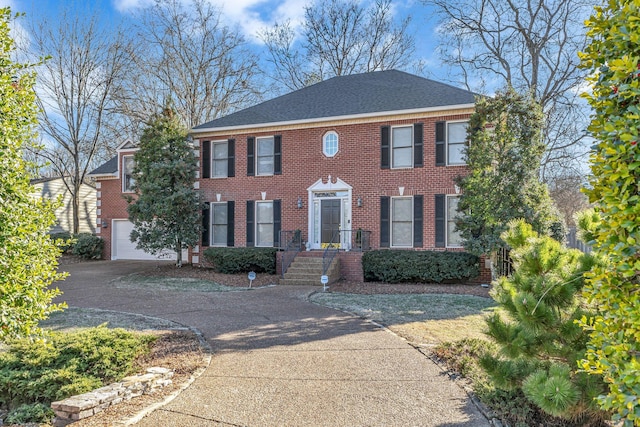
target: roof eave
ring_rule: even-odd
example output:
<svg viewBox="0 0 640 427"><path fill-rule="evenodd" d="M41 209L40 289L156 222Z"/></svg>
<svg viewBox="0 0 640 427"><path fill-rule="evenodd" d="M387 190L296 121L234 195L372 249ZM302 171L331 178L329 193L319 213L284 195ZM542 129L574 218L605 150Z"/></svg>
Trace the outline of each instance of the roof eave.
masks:
<svg viewBox="0 0 640 427"><path fill-rule="evenodd" d="M90 173L86 175L89 177L97 178L108 177L118 177L118 173L116 172L112 172L114 173L100 173L94 174Z"/></svg>
<svg viewBox="0 0 640 427"><path fill-rule="evenodd" d="M426 113L438 111L460 110L474 108L476 103L470 103L468 104L447 105L441 106L413 109L373 112L375 113L366 113L347 115L314 118L275 122L268 122L242 125L238 125L221 127L213 127L197 129L192 129L190 133L194 135L212 132L221 132L250 129L256 128L284 126L294 125L308 123L329 122L339 120L349 120L363 118L379 117L406 114Z"/></svg>

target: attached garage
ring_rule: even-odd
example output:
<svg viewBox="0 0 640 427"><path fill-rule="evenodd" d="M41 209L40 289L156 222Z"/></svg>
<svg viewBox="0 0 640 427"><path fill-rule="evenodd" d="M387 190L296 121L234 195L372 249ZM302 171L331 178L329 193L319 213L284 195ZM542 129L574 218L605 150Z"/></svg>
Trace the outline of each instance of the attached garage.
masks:
<svg viewBox="0 0 640 427"><path fill-rule="evenodd" d="M167 251L157 255L153 255L136 248L136 244L130 241L130 234L133 229L133 223L126 219L118 220L114 219L112 222L112 251L111 255L112 260L176 260L176 255L174 251ZM186 260L187 251L183 251L183 260Z"/></svg>

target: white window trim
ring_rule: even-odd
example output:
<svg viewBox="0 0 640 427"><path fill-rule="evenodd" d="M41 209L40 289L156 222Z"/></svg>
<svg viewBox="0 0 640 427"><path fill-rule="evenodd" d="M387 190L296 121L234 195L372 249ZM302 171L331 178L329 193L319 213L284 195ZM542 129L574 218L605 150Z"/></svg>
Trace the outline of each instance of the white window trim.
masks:
<svg viewBox="0 0 640 427"><path fill-rule="evenodd" d="M255 202L254 210L255 208L254 216L255 220L254 229L254 233L255 247L274 247L275 242L271 242L271 245L259 245L259 224L258 217L258 204L268 203L271 204L272 212L272 218L273 216L274 200L261 200ZM275 240L276 236L274 234L273 239ZM273 218L271 224L273 228Z"/></svg>
<svg viewBox="0 0 640 427"><path fill-rule="evenodd" d="M323 154L327 157L331 158L336 156L339 151L339 136L337 132L333 131L329 131L324 134L322 138L323 150ZM334 154L329 154L327 151L327 144L326 140L328 136L332 136L330 135L335 135L336 139L336 150Z"/></svg>
<svg viewBox="0 0 640 427"><path fill-rule="evenodd" d="M467 123L469 122L468 118L463 120L457 120L447 121L445 124L445 148L446 162L447 166L465 166L467 162L451 163L449 160L449 124L462 123ZM459 145L458 143L453 145Z"/></svg>
<svg viewBox="0 0 640 427"><path fill-rule="evenodd" d="M255 176L273 176L275 173L275 135L270 136L263 136L255 138L255 154L254 158L255 166L254 164L255 170ZM273 150L271 156L272 169L271 173L259 173L259 157L269 157L267 156L259 156L259 141L262 139L272 139Z"/></svg>
<svg viewBox="0 0 640 427"><path fill-rule="evenodd" d="M133 190L129 190L125 188L125 182L126 184L125 175L126 170L125 165L125 160L128 158L134 158L134 157L133 153L129 155L123 155L121 161L121 175L120 173L122 193L132 193L136 192Z"/></svg>
<svg viewBox="0 0 640 427"><path fill-rule="evenodd" d="M461 194L451 194L445 196L445 239L446 245L445 243L446 248L463 248L463 245L459 244L460 245L453 245L449 244L449 199L455 197L459 198Z"/></svg>
<svg viewBox="0 0 640 427"><path fill-rule="evenodd" d="M414 223L414 216L413 212L414 206L414 198L411 196L395 196L390 198L390 216L389 214L390 222L389 226L390 244L390 248L413 248ZM394 221L393 216L393 205L394 201L400 199L411 199L411 206L410 210L411 216L411 237L410 241L408 245L394 245L393 232L393 225Z"/></svg>
<svg viewBox="0 0 640 427"><path fill-rule="evenodd" d="M210 174L212 179L217 179L228 178L228 168L227 170L227 174L224 176L215 176L215 166L214 168L216 158L215 157L214 152L215 154L214 147L217 144L227 144L227 157L224 159L228 162L229 155L228 154L228 140L217 140L215 141L211 141L210 144L210 154L211 152L210 158L211 156L210 162L211 160L210 168L211 172Z"/></svg>
<svg viewBox="0 0 640 427"><path fill-rule="evenodd" d="M389 140L390 138L390 169L412 169L414 164L414 125L398 125L396 126L391 126L390 131ZM393 130L397 128L411 128L411 158L409 166L405 166L395 167L394 164L395 147L394 146Z"/></svg>
<svg viewBox="0 0 640 427"><path fill-rule="evenodd" d="M228 210L227 202L210 202L210 206L209 213L210 216L209 221L210 227L209 234L209 242L211 247L227 247L227 241L223 244L214 244L214 221L213 223L214 216L214 211L213 206L218 205L224 205ZM229 232L228 223L228 217L226 222L227 232L227 237Z"/></svg>

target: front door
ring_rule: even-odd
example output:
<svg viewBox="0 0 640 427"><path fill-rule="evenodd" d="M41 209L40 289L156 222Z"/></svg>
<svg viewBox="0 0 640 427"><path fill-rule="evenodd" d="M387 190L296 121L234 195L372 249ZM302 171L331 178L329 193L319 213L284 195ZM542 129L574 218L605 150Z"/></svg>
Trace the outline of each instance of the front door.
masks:
<svg viewBox="0 0 640 427"><path fill-rule="evenodd" d="M334 243L339 245L340 239L338 232L340 230L341 220L341 199L328 199L321 201L321 241L322 247L326 247L328 243L335 239Z"/></svg>

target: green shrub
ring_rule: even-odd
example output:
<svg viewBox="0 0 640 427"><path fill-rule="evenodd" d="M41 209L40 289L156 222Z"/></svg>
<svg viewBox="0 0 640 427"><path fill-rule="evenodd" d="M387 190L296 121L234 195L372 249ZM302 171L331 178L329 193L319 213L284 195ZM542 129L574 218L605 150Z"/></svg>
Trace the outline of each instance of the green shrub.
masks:
<svg viewBox="0 0 640 427"><path fill-rule="evenodd" d="M77 394L83 393L118 380L134 371L134 360L148 351L149 344L156 339L152 336L137 334L121 329L108 329L104 326L71 333L52 332L45 340L20 339L11 343L8 350L0 354L0 407L12 409L25 404L41 403L45 404Z"/></svg>
<svg viewBox="0 0 640 427"><path fill-rule="evenodd" d="M20 425L28 423L43 423L49 425L55 415L52 409L47 405L40 403L33 404L28 404L22 405L9 412L4 420L5 423L10 424L20 424Z"/></svg>
<svg viewBox="0 0 640 427"><path fill-rule="evenodd" d="M276 274L276 255L277 249L273 248L212 248L205 249L204 254L205 259L211 264L216 272L230 274L247 273L251 271L258 273Z"/></svg>
<svg viewBox="0 0 640 427"><path fill-rule="evenodd" d="M61 250L63 254L67 254L71 252L73 248L75 241L69 232L58 232L56 233L51 233L50 238L55 241L63 241L58 246Z"/></svg>
<svg viewBox="0 0 640 427"><path fill-rule="evenodd" d="M76 241L73 246L72 253L86 259L101 259L104 246L104 240L100 237L87 233L81 233L75 236Z"/></svg>
<svg viewBox="0 0 640 427"><path fill-rule="evenodd" d="M464 252L426 251L392 250L376 250L367 252L362 257L363 272L365 281L380 281L390 283L414 282L419 283L460 282L479 276L479 258L474 255Z"/></svg>

